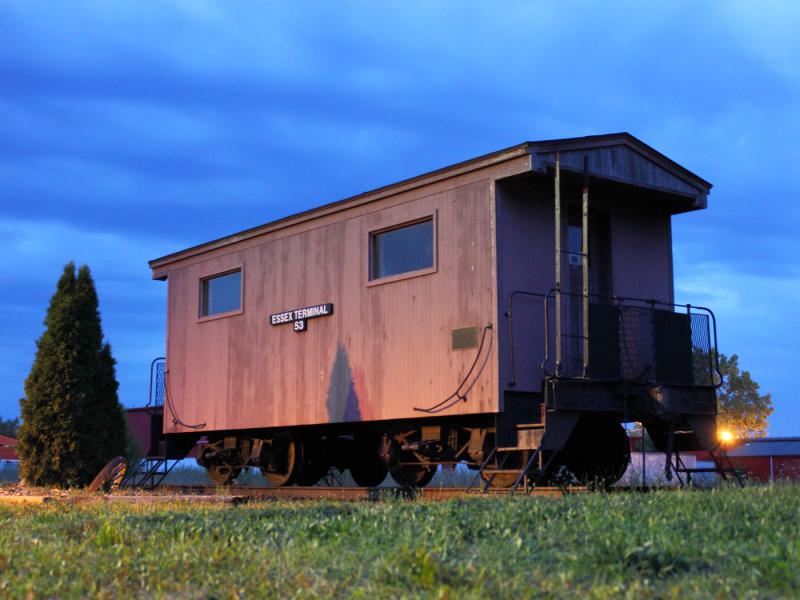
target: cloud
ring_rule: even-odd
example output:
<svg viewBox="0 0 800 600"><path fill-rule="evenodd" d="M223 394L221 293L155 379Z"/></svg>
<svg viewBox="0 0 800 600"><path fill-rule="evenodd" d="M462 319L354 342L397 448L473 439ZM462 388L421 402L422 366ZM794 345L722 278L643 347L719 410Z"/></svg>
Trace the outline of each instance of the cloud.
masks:
<svg viewBox="0 0 800 600"><path fill-rule="evenodd" d="M789 435L795 433L796 416L788 402L790 390L794 387L794 369L789 367L798 357L794 335L800 328L800 316L796 309L800 302L800 273L794 278L773 276L768 273L756 274L737 269L726 262L712 261L693 261L685 255L678 254L675 261L676 279L676 301L708 306L715 312L718 329L719 350L727 355L738 354L742 368L750 371L764 392L771 390L777 409L771 421L772 434Z"/></svg>
<svg viewBox="0 0 800 600"><path fill-rule="evenodd" d="M0 391L0 415L17 414L16 400L23 394L23 381L33 361L36 339L41 335L47 306L63 267L69 260L90 265L97 287L104 330L117 359L121 398L126 404L138 404L146 392L149 360L164 353L166 289L162 282L152 281L146 260L153 257L153 239L145 236L127 237L114 233L86 231L80 228L52 222L2 219L0 223L0 239L4 240L4 259L0 265L0 327L4 333L0 346Z"/></svg>

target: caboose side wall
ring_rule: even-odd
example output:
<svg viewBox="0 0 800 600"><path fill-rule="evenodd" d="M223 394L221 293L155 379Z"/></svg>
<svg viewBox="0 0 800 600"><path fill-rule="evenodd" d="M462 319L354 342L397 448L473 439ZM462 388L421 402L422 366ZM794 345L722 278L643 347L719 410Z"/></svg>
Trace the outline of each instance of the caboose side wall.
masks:
<svg viewBox="0 0 800 600"><path fill-rule="evenodd" d="M167 265L155 274L168 279L167 398L183 424L205 424L201 431L227 430L339 422L415 418L423 415L412 408L431 406L454 392L474 360L477 349L451 350L451 329L496 324L493 178L512 171L529 167L525 158L444 181L286 229L234 243ZM375 285L368 282L370 232L434 214L436 229L436 270L432 273ZM241 267L243 274L243 309L240 314L207 320L197 319L201 278ZM465 401L446 411L448 415L498 412L497 341L491 340L479 374ZM270 314L322 303L334 303L334 315L309 320L306 333L294 333L291 324L274 326L269 323ZM188 430L165 419L165 433Z"/></svg>

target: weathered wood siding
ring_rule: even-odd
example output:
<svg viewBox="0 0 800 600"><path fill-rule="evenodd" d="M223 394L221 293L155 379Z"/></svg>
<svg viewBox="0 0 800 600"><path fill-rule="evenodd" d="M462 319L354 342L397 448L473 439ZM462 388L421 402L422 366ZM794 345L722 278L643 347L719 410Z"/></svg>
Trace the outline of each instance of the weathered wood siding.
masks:
<svg viewBox="0 0 800 600"><path fill-rule="evenodd" d="M619 296L652 299L668 303L673 301L672 245L671 238L671 216L667 214L645 208L635 209L631 207L625 210L611 213L612 258L613 285L615 294Z"/></svg>
<svg viewBox="0 0 800 600"><path fill-rule="evenodd" d="M693 199L693 203L682 208L681 211L705 208L710 184L701 180L664 156L657 153L634 138L622 135L606 140L573 144L565 143L549 146L546 142L533 144L534 154L531 168L543 174L552 169L555 163L556 152L558 148L562 171L583 172L585 167L590 175L610 181L631 184L642 188L667 192Z"/></svg>
<svg viewBox="0 0 800 600"><path fill-rule="evenodd" d="M168 400L184 424L206 423L203 431L420 417L412 408L431 406L453 393L477 355L475 349L451 351L451 330L458 327L496 325L494 233L491 181L485 173L397 197L278 233L255 238L177 263L165 272L168 278ZM430 274L368 287L369 232L436 213L438 271ZM243 269L243 313L200 322L198 318L200 279L241 265ZM485 362L466 401L441 414L497 412L497 345L491 333ZM326 302L334 303L334 316L310 319L306 333L295 333L290 325L271 326L269 314ZM185 431L165 418L165 431Z"/></svg>

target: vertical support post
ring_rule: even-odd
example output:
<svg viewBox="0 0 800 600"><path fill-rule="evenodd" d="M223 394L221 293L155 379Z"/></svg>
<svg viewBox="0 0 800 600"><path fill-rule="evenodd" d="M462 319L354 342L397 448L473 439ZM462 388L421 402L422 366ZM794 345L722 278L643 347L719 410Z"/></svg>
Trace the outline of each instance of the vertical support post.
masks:
<svg viewBox="0 0 800 600"><path fill-rule="evenodd" d="M656 349L657 341L656 337L655 312L656 300L651 298L648 302L650 309L650 329L651 351L651 359L652 371L649 376L649 381L654 382L658 381L658 373L659 366L657 362L657 356Z"/></svg>
<svg viewBox="0 0 800 600"><path fill-rule="evenodd" d="M589 190L588 157L584 154L583 161L582 217L582 306L583 366L583 378L589 378L589 322Z"/></svg>
<svg viewBox="0 0 800 600"><path fill-rule="evenodd" d="M554 195L555 248L555 296L556 302L555 313L556 376L561 376L562 350L562 311L561 284L562 270L561 266L562 254L561 200L560 189L560 152L556 150L555 160Z"/></svg>
<svg viewBox="0 0 800 600"><path fill-rule="evenodd" d="M642 466L642 489L645 489L647 487L646 466L647 457L646 452L646 442L645 437L646 433L645 428L643 423L640 423L641 427L641 444Z"/></svg>
<svg viewBox="0 0 800 600"><path fill-rule="evenodd" d="M675 423L673 419L670 424L669 435L668 433L665 467L665 477L667 481L671 482L673 478L672 465L672 459L674 443L674 437Z"/></svg>

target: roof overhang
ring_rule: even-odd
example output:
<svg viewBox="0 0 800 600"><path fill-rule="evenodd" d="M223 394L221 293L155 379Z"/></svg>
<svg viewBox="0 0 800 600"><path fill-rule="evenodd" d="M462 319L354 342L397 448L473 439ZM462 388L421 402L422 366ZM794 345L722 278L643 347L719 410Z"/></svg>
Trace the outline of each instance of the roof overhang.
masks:
<svg viewBox="0 0 800 600"><path fill-rule="evenodd" d="M553 172L557 154L561 171L619 183L628 186L647 189L662 195L671 195L677 198L673 213L707 208L707 196L713 184L706 181L628 133L612 134L536 142L529 142L528 147L531 158L531 171L544 174Z"/></svg>

